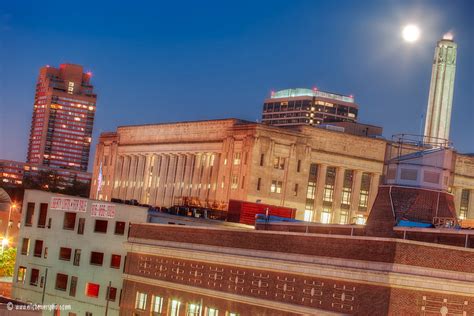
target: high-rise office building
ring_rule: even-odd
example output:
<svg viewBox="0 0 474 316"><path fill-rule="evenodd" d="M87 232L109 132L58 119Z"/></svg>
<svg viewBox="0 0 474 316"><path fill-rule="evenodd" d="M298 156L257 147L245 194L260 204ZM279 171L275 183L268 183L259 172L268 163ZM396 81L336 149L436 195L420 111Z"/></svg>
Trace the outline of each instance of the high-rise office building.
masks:
<svg viewBox="0 0 474 316"><path fill-rule="evenodd" d="M444 35L443 39L438 42L435 50L430 87L428 105L425 123L425 129L424 134L429 142L443 142L449 139L450 126L452 106L456 64L456 58L457 44L452 40L452 35L448 33Z"/></svg>
<svg viewBox="0 0 474 316"><path fill-rule="evenodd" d="M93 91L93 87L90 83L91 72L84 73L82 66L71 64L61 64L59 68L46 66L41 68L37 83L27 158L28 163L36 164L56 168L83 171L87 171L96 103L96 96Z"/></svg>
<svg viewBox="0 0 474 316"><path fill-rule="evenodd" d="M286 127L290 126L305 125L316 126L324 123L335 122L357 122L358 106L354 100L353 96L348 96L320 91L316 89L310 89L298 88L296 89L287 89L271 93L271 98L265 99L263 108L262 121L265 124Z"/></svg>

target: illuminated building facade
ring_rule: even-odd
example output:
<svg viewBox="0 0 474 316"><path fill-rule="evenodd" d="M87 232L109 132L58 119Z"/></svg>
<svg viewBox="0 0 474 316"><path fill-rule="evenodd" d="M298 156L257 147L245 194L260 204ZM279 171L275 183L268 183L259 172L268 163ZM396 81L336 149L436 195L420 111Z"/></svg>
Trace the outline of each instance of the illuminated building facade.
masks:
<svg viewBox="0 0 474 316"><path fill-rule="evenodd" d="M22 184L25 163L23 162L7 160L0 160L0 186L17 186Z"/></svg>
<svg viewBox="0 0 474 316"><path fill-rule="evenodd" d="M387 144L386 140L360 136L307 126L301 126L290 129L234 119L155 124L119 127L116 132L102 133L96 149L90 197L109 201L113 198L123 200L135 200L142 204L167 207L178 204L185 198L192 199L202 206L226 209L229 199L241 200L297 208L296 218L308 221L328 223L364 223L375 199L383 170ZM474 218L474 157L456 154L453 181L450 189L454 196L456 210L468 218Z"/></svg>
<svg viewBox="0 0 474 316"><path fill-rule="evenodd" d="M96 107L96 96L93 91L93 87L90 83L91 73L84 73L82 66L70 64L61 64L59 68L46 66L41 68L36 87L34 106L27 158L26 162L56 168L63 168L87 172L93 124Z"/></svg>
<svg viewBox="0 0 474 316"><path fill-rule="evenodd" d="M426 115L424 135L432 141L441 141L449 140L454 85L456 66L456 59L457 45L452 39L452 35L446 34L442 40L438 41L434 56L427 111Z"/></svg>
<svg viewBox="0 0 474 316"><path fill-rule="evenodd" d="M348 96L320 91L315 89L296 88L298 89L287 89L271 93L271 97L264 101L262 120L263 123L271 125L288 127L289 126L305 125L316 126L324 123L335 122L357 122L358 106L352 96Z"/></svg>

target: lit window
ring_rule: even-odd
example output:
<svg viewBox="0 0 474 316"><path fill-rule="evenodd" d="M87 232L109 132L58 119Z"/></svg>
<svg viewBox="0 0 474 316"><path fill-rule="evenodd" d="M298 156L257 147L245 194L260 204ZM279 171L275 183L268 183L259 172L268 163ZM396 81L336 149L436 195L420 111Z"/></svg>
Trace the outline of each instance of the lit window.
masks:
<svg viewBox="0 0 474 316"><path fill-rule="evenodd" d="M340 215L339 224L347 224L348 220L348 211L341 211Z"/></svg>
<svg viewBox="0 0 474 316"><path fill-rule="evenodd" d="M191 303L192 304L188 304L188 307L186 313L187 316L196 316L200 315L200 312L201 306L197 304Z"/></svg>
<svg viewBox="0 0 474 316"><path fill-rule="evenodd" d="M206 307L206 309L205 316L218 316L218 309L214 308L210 308Z"/></svg>
<svg viewBox="0 0 474 316"><path fill-rule="evenodd" d="M98 284L91 283L87 283L86 286L86 296L91 297L97 298L99 295L100 285Z"/></svg>
<svg viewBox="0 0 474 316"><path fill-rule="evenodd" d="M366 217L365 217L362 215L358 215L357 214L355 223L358 225L365 225L366 221Z"/></svg>
<svg viewBox="0 0 474 316"><path fill-rule="evenodd" d="M111 259L111 268L115 268L118 269L120 268L121 260L121 255L112 254Z"/></svg>
<svg viewBox="0 0 474 316"><path fill-rule="evenodd" d="M27 268L23 266L21 266L18 268L17 277L17 282L20 283L24 283L26 275Z"/></svg>
<svg viewBox="0 0 474 316"><path fill-rule="evenodd" d="M313 217L313 213L315 213L311 210L305 210L304 213L304 221L311 222Z"/></svg>
<svg viewBox="0 0 474 316"><path fill-rule="evenodd" d="M137 309L141 310L145 310L146 308L147 294L145 293L137 292L136 296L135 307Z"/></svg>
<svg viewBox="0 0 474 316"><path fill-rule="evenodd" d="M170 316L178 316L179 314L179 313L181 302L177 300L172 300L170 306Z"/></svg>
<svg viewBox="0 0 474 316"><path fill-rule="evenodd" d="M273 161L273 166L275 169L279 169L283 170L285 166L285 158L283 157L275 157Z"/></svg>
<svg viewBox="0 0 474 316"><path fill-rule="evenodd" d="M236 152L235 154L234 152L234 157L233 164L236 165L240 165L241 163L241 152Z"/></svg>
<svg viewBox="0 0 474 316"><path fill-rule="evenodd" d="M231 189L237 189L238 187L238 177L237 175L233 175L232 177L231 184Z"/></svg>
<svg viewBox="0 0 474 316"><path fill-rule="evenodd" d="M331 213L332 213L331 209L325 207L321 213L321 223L328 224L331 222Z"/></svg>
<svg viewBox="0 0 474 316"><path fill-rule="evenodd" d="M159 296L153 296L152 299L152 313L154 313L156 315L161 315L162 312L163 298Z"/></svg>
<svg viewBox="0 0 474 316"><path fill-rule="evenodd" d="M273 180L270 188L270 192L275 193L281 193L282 189L282 181L279 181Z"/></svg>

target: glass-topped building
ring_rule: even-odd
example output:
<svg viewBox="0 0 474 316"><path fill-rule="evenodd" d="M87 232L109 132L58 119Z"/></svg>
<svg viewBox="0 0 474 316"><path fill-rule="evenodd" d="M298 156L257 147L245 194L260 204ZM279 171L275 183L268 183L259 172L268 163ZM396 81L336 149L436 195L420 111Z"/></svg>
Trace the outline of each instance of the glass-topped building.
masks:
<svg viewBox="0 0 474 316"><path fill-rule="evenodd" d="M353 96L348 96L321 91L314 89L297 88L295 89L288 89L272 92L271 97L265 100L263 108L262 122L266 124L278 126L286 126L307 125L316 126L320 124L334 122L357 122L358 106L354 100Z"/></svg>

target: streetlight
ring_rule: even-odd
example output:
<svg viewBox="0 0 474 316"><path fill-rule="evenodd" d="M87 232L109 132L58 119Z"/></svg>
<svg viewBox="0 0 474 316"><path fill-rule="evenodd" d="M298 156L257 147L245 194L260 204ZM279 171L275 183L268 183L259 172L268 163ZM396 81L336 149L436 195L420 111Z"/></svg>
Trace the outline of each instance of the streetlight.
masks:
<svg viewBox="0 0 474 316"><path fill-rule="evenodd" d="M17 206L18 205L14 202L13 201L10 205L8 217L8 220L6 230L4 237L1 242L1 253L3 256L4 249L9 246L7 245L9 244L8 235L10 226L12 210L14 210Z"/></svg>

